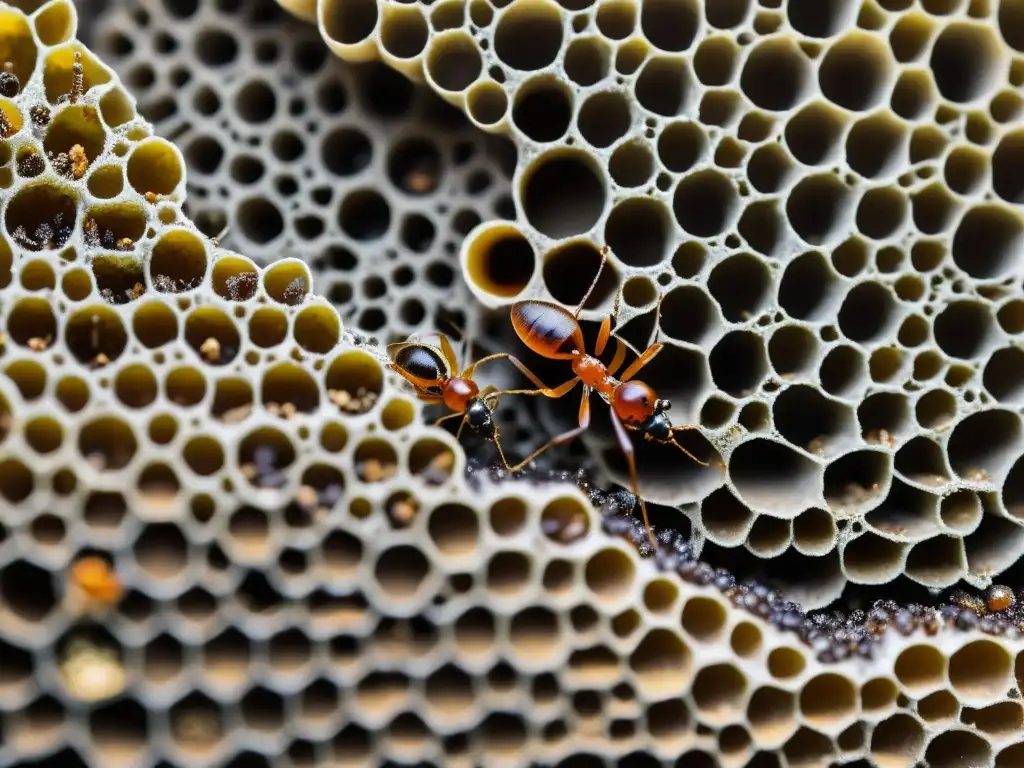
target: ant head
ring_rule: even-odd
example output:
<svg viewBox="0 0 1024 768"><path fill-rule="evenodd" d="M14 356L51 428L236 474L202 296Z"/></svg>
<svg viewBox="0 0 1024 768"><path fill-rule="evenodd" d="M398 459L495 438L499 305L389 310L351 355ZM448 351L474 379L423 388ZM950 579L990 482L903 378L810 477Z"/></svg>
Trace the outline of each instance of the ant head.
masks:
<svg viewBox="0 0 1024 768"><path fill-rule="evenodd" d="M466 420L469 426L475 430L488 429L493 427L492 411L490 405L480 398L473 398L467 405L465 412Z"/></svg>
<svg viewBox="0 0 1024 768"><path fill-rule="evenodd" d="M667 399L657 399L654 406L655 414L663 413L669 411L672 406L671 402Z"/></svg>
<svg viewBox="0 0 1024 768"><path fill-rule="evenodd" d="M646 439L653 440L657 442L670 442L672 439L672 424L670 418L666 412L670 405L667 400L658 400L655 409L655 413L642 424L641 429Z"/></svg>

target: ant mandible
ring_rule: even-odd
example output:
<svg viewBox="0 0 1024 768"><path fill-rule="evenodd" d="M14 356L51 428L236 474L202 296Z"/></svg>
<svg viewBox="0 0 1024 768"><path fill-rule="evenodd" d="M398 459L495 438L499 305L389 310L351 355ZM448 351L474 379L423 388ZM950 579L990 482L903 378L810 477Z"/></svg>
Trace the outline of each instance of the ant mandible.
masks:
<svg viewBox="0 0 1024 768"><path fill-rule="evenodd" d="M388 345L387 352L391 360L390 367L412 385L421 401L431 404L444 404L452 413L437 419L435 426L456 417L463 417L456 434L457 440L467 424L475 431L487 430L506 469L510 468L500 443L498 426L494 423L493 413L500 397L511 394L540 395L547 387L522 363L508 353L497 353L486 356L472 364L459 368L455 353L446 335L438 333L439 344L432 344L425 340L411 340ZM481 390L473 378L477 368L483 363L506 357L537 386L537 390L499 390L490 384ZM467 342L466 352L468 356L470 346Z"/></svg>
<svg viewBox="0 0 1024 768"><path fill-rule="evenodd" d="M593 355L588 355L578 317L595 288L607 260L609 247L601 249L601 262L593 281L574 312L554 303L537 300L527 300L514 303L511 309L511 319L517 335L532 351L548 359L571 361L574 377L556 388L543 387L542 394L551 398L564 397L579 381L584 385L578 416L578 426L554 438L509 471L516 471L553 446L567 443L585 431L590 423L590 393L595 390L610 407L611 420L619 446L626 458L634 491L641 507L645 529L653 547L657 544L650 525L645 500L640 496L634 449L628 431L640 432L646 440L673 445L698 464L707 467L707 463L697 458L676 440L676 433L696 429L693 425L673 426L667 412L671 407L669 400L658 398L654 388L633 377L661 351L662 343L653 343L630 364L618 379L614 376L625 360L626 344L616 336L617 347L613 360L607 366L598 359L611 337L612 319L618 313L619 293L612 313L605 316L601 324ZM536 383L536 377L514 358L509 361Z"/></svg>

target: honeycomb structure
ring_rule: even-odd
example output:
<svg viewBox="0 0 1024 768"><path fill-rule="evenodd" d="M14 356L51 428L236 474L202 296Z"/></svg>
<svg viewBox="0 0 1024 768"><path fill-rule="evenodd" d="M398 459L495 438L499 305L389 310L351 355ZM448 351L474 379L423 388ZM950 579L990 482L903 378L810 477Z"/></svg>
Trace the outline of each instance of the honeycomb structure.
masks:
<svg viewBox="0 0 1024 768"><path fill-rule="evenodd" d="M895 765L1015 766L1024 758L1024 656L1018 630L973 619L974 632L958 632L936 611L919 623L908 611L876 609L865 620L893 627L863 656L835 661L845 639L763 587L741 587L683 554L688 545L670 536L655 558L638 555L633 521L596 508L582 491L565 484L494 483L465 477L466 458L450 434L421 423L419 405L373 346L345 330L337 309L315 293L307 264L287 258L265 267L208 239L185 214L185 158L173 144L154 136L116 75L75 39L77 13L67 0L22 9L0 5L0 51L10 64L0 78L3 142L0 391L0 766L301 766L381 763L738 766ZM1013 593L992 595L993 610L1013 607Z"/></svg>
<svg viewBox="0 0 1024 768"><path fill-rule="evenodd" d="M670 448L637 445L644 497L682 511L700 541L762 562L765 573L801 572L793 592L809 605L827 605L847 584L880 585L905 577L928 589L943 589L963 579L982 587L1024 552L1022 431L1021 260L1024 249L1024 34L1024 4L1017 0L729 0L532 0L411 3L382 0L319 0L319 29L338 56L355 61L379 57L458 105L484 131L512 137L520 151L513 183L517 220L482 224L466 240L461 255L464 276L481 303L497 308L527 297L578 303L598 266L597 246L608 244L614 256L583 317L601 318L621 289L623 334L642 345L656 332L666 347L641 376L673 401L673 422L698 424L705 439L687 445L729 465L727 473L703 470ZM620 480L625 470L608 430L585 437Z"/></svg>
<svg viewBox="0 0 1024 768"><path fill-rule="evenodd" d="M308 263L321 293L343 309L343 320L354 329L394 339L447 327L445 320L475 332L477 316L462 311L472 300L458 274L458 252L465 234L480 222L512 215L508 173L499 162L499 148L511 147L472 129L463 115L427 88L416 86L380 63L348 68L331 56L313 26L287 17L272 0L164 2L117 0L88 21L95 49L132 91L157 134L181 146L189 170L188 213L204 233L214 237L227 228L226 242L263 266L288 255Z"/></svg>

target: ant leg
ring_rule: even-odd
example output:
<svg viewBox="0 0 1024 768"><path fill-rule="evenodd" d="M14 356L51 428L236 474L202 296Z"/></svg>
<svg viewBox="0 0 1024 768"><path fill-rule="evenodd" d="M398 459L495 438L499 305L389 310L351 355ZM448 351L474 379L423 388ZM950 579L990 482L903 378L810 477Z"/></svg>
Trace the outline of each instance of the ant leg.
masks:
<svg viewBox="0 0 1024 768"><path fill-rule="evenodd" d="M672 428L672 438L668 442L676 447L692 460L702 466L707 467L710 465L699 459L676 440L675 436L675 432L690 431L698 429L697 425L680 425Z"/></svg>
<svg viewBox="0 0 1024 768"><path fill-rule="evenodd" d="M551 388L539 379L526 365L510 354L506 353L497 353L482 358L465 370L462 375L466 378L473 378L475 371L482 363L501 358L507 359L525 376L538 387L538 391L518 390L515 393L528 394L543 394L548 397L556 399L563 396L569 392L578 380L577 376L555 388Z"/></svg>
<svg viewBox="0 0 1024 768"><path fill-rule="evenodd" d="M622 341L622 340L616 337L617 346L615 354L607 369L610 376L614 376L625 360L626 345Z"/></svg>
<svg viewBox="0 0 1024 768"><path fill-rule="evenodd" d="M547 450L555 446L567 443L574 439L588 429L590 422L590 403L589 399L590 389L585 387L581 401L578 418L579 426L553 438L522 461L513 467L509 467L510 473L521 469Z"/></svg>
<svg viewBox="0 0 1024 768"><path fill-rule="evenodd" d="M660 342L652 345L637 358L623 373L621 377L622 382L628 381L634 377L640 370L644 366L650 362L661 350L663 346Z"/></svg>
<svg viewBox="0 0 1024 768"><path fill-rule="evenodd" d="M641 508L645 529L652 548L657 549L657 543L650 525L645 501L640 494L638 476L635 458L635 451L626 429L618 415L611 409L610 414L613 427L620 448L626 458L633 490Z"/></svg>
<svg viewBox="0 0 1024 768"><path fill-rule="evenodd" d="M587 290L573 314L574 318L578 318L584 306L596 287L601 274L607 261L609 250L609 246L605 245L601 249L600 253L601 257L601 261L591 284Z"/></svg>
<svg viewBox="0 0 1024 768"><path fill-rule="evenodd" d="M458 362L454 351L449 340L445 334L438 334L440 339L441 348L444 356L450 367L453 372L453 375L458 375Z"/></svg>
<svg viewBox="0 0 1024 768"><path fill-rule="evenodd" d="M461 412L455 412L446 415L439 418L434 422L434 426L439 426L443 423L454 418L465 415Z"/></svg>

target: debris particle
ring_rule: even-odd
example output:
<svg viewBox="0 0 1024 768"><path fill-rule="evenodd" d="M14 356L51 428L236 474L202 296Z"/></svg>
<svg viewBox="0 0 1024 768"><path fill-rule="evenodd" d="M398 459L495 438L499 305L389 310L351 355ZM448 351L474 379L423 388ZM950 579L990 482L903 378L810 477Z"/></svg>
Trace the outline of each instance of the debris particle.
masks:
<svg viewBox="0 0 1024 768"><path fill-rule="evenodd" d="M68 153L62 152L55 154L52 151L47 153L52 167L57 174L64 177L70 177L72 172L72 164Z"/></svg>
<svg viewBox="0 0 1024 768"><path fill-rule="evenodd" d="M83 146L79 144L74 144L67 153L71 167L71 174L74 179L81 179L85 174L88 168L89 160Z"/></svg>
<svg viewBox="0 0 1024 768"><path fill-rule="evenodd" d="M199 351L204 360L215 363L220 361L221 357L221 346L219 341L213 337L208 337L201 345Z"/></svg>
<svg viewBox="0 0 1024 768"><path fill-rule="evenodd" d="M45 351L49 347L52 342L52 337L48 335L45 337L31 337L28 341L28 346L32 351L39 352Z"/></svg>
<svg viewBox="0 0 1024 768"><path fill-rule="evenodd" d="M16 165L19 175L26 177L34 177L40 175L45 169L45 162L42 156L38 152L32 151L26 151L18 159Z"/></svg>
<svg viewBox="0 0 1024 768"><path fill-rule="evenodd" d="M221 415L220 420L226 424L235 424L243 421L252 413L252 403L234 407L226 411Z"/></svg>
<svg viewBox="0 0 1024 768"><path fill-rule="evenodd" d="M134 241L131 238L126 237L116 240L115 249L119 251L129 251L133 249L135 245Z"/></svg>
<svg viewBox="0 0 1024 768"><path fill-rule="evenodd" d="M59 666L59 673L63 684L69 694L80 701L91 702L109 699L121 693L126 688L126 674L117 654L113 649L101 647L84 638L76 637L69 641L66 652Z"/></svg>
<svg viewBox="0 0 1024 768"><path fill-rule="evenodd" d="M103 353L99 353L91 360L90 367L95 370L109 365L111 361L109 357Z"/></svg>
<svg viewBox="0 0 1024 768"><path fill-rule="evenodd" d="M1001 585L991 585L986 593L986 601L987 607L990 612L995 613L1009 609L1015 604L1016 600L1013 591L1008 587Z"/></svg>
<svg viewBox="0 0 1024 768"><path fill-rule="evenodd" d="M0 109L0 136L6 138L17 132L7 115L6 112Z"/></svg>
<svg viewBox="0 0 1024 768"><path fill-rule="evenodd" d="M74 62L72 66L72 76L71 89L69 95L69 100L71 104L77 104L84 94L84 71L82 63L82 56L80 51L75 51L74 56Z"/></svg>
<svg viewBox="0 0 1024 768"><path fill-rule="evenodd" d="M401 498L394 501L390 506L388 510L389 515L395 524L403 527L409 525L415 518L419 511L419 505L413 498Z"/></svg>
<svg viewBox="0 0 1024 768"><path fill-rule="evenodd" d="M253 272L244 272L227 279L226 286L230 298L235 301L242 301L246 300L254 295L256 291L258 283L257 273Z"/></svg>
<svg viewBox="0 0 1024 768"><path fill-rule="evenodd" d="M283 293L283 297L286 304L293 306L302 303L306 295L306 280L302 277L297 277L286 287Z"/></svg>
<svg viewBox="0 0 1024 768"><path fill-rule="evenodd" d="M963 475L964 478L970 482L977 483L990 483L992 479L991 475L983 468L978 467L968 469Z"/></svg>
<svg viewBox="0 0 1024 768"><path fill-rule="evenodd" d="M319 500L317 492L313 487L307 485L303 485L299 487L297 494L297 500L300 506L307 510L312 510L317 507Z"/></svg>
<svg viewBox="0 0 1024 768"><path fill-rule="evenodd" d="M367 459L357 464L357 473L360 479L366 482L380 482L394 477L397 473L397 464L393 462L384 463L377 459Z"/></svg>
<svg viewBox="0 0 1024 768"><path fill-rule="evenodd" d="M150 204L155 204L159 199L157 194L151 191L147 191L144 196L144 199Z"/></svg>
<svg viewBox="0 0 1024 768"><path fill-rule="evenodd" d="M354 414L363 414L370 410L376 401L378 396L376 392L367 391L364 387L359 387L354 396L346 390L328 389L328 396L331 402L344 412Z"/></svg>
<svg viewBox="0 0 1024 768"><path fill-rule="evenodd" d="M31 121L38 128L44 128L51 122L51 114L49 109L46 105L40 104L36 104L30 108L29 112Z"/></svg>
<svg viewBox="0 0 1024 768"><path fill-rule="evenodd" d="M124 591L122 584L116 574L106 560L101 557L90 555L79 558L70 568L69 575L72 585L91 603L91 607L109 608L114 605L122 598Z"/></svg>
<svg viewBox="0 0 1024 768"><path fill-rule="evenodd" d="M0 96L10 99L16 97L20 91L20 82L17 76L9 70L10 62L5 62L5 70L0 75Z"/></svg>

